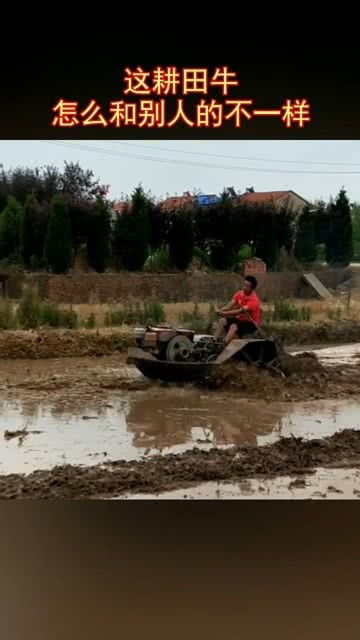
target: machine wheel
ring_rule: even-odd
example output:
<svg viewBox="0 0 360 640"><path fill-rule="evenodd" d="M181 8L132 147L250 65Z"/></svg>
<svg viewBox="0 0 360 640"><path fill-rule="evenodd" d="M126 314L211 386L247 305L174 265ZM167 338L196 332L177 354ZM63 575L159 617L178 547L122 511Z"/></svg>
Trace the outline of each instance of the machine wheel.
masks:
<svg viewBox="0 0 360 640"><path fill-rule="evenodd" d="M189 360L193 350L193 344L191 340L185 336L179 335L180 336L175 336L168 341L166 348L166 360L170 362L184 362Z"/></svg>

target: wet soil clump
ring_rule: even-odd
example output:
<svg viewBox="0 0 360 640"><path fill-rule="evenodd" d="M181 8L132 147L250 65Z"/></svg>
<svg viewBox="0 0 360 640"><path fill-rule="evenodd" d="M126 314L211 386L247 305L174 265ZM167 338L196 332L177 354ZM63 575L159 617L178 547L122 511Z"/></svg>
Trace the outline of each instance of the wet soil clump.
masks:
<svg viewBox="0 0 360 640"><path fill-rule="evenodd" d="M104 464L89 468L69 465L58 466L48 471L36 471L28 475L12 474L0 476L0 497L10 499L20 498L35 499L74 499L112 497L131 492L154 494L182 487L186 487L209 481L232 482L254 478L269 478L277 476L300 476L314 472L317 467L330 468L360 467L360 431L344 430L328 438L308 440L297 438L286 438L265 447L234 447L227 449L212 449L208 451L195 449L176 455L158 456L130 462L121 461Z"/></svg>
<svg viewBox="0 0 360 640"><path fill-rule="evenodd" d="M240 363L228 363L218 368L201 384L211 389L215 389L247 396L252 399L261 398L269 401L273 400L294 401L330 398L342 398L359 394L360 385L360 367L348 365L325 367L320 363L314 353L306 352L292 356L283 352L280 356L280 365L284 378L270 370L253 367Z"/></svg>

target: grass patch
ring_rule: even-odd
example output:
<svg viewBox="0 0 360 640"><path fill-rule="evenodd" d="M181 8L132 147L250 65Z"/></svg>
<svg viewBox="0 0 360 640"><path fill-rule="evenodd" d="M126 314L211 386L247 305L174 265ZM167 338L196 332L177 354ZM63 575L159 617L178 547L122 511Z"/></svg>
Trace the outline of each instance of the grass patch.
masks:
<svg viewBox="0 0 360 640"><path fill-rule="evenodd" d="M151 300L147 302L133 304L130 303L120 309L110 309L105 315L105 327L115 326L128 325L132 326L138 324L142 325L161 324L166 321L166 315L163 305L157 300Z"/></svg>
<svg viewBox="0 0 360 640"><path fill-rule="evenodd" d="M299 322L309 322L311 319L311 310L310 306L296 306L291 300L279 300L275 301L274 306L268 310L264 312L264 320L268 321L279 322L283 321L288 322L292 321Z"/></svg>

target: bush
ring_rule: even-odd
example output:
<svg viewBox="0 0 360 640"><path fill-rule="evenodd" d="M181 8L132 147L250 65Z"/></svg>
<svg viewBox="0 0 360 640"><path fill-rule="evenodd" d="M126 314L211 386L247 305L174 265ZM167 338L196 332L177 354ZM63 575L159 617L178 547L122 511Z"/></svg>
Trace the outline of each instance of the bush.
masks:
<svg viewBox="0 0 360 640"><path fill-rule="evenodd" d="M148 302L144 302L141 306L138 302L135 306L130 303L120 310L110 310L106 313L105 320L105 325L110 326L133 325L138 324L142 325L159 324L165 322L166 318L165 311L162 304L156 300L152 300Z"/></svg>
<svg viewBox="0 0 360 640"><path fill-rule="evenodd" d="M337 321L341 320L343 313L341 306L339 306L332 308L328 309L327 313L327 317L331 320L333 321Z"/></svg>
<svg viewBox="0 0 360 640"><path fill-rule="evenodd" d="M252 257L253 254L252 249L249 244L243 244L239 250L237 256L237 258L240 263Z"/></svg>
<svg viewBox="0 0 360 640"><path fill-rule="evenodd" d="M151 300L144 304L144 324L160 324L166 321L166 317L165 311L162 304L157 300Z"/></svg>
<svg viewBox="0 0 360 640"><path fill-rule="evenodd" d="M192 311L189 312L187 311L182 312L179 316L179 322L183 328L191 329L199 333L206 332L208 328L209 322L209 318L205 315L200 312L199 308L197 303L195 303Z"/></svg>
<svg viewBox="0 0 360 640"><path fill-rule="evenodd" d="M90 329L92 329L96 327L96 319L94 313L91 313L88 317L84 322L84 327Z"/></svg>
<svg viewBox="0 0 360 640"><path fill-rule="evenodd" d="M124 324L125 324L125 312L122 310L109 310L105 315L105 326L109 327L112 326L120 326Z"/></svg>
<svg viewBox="0 0 360 640"><path fill-rule="evenodd" d="M157 250L152 254L150 255L145 264L146 269L150 271L165 271L169 270L173 266L170 258L169 251L168 247L164 247Z"/></svg>
<svg viewBox="0 0 360 640"><path fill-rule="evenodd" d="M61 313L61 326L65 328L72 329L76 329L78 325L78 317L76 312L70 307L70 309L68 310L62 310Z"/></svg>
<svg viewBox="0 0 360 640"><path fill-rule="evenodd" d="M60 328L60 327L72 329L78 327L78 317L71 307L67 310L60 309L55 303L47 301L43 302L40 299L37 290L30 287L26 287L23 292L16 314L16 319L19 325L23 329L34 329L42 326L46 326L54 328Z"/></svg>
<svg viewBox="0 0 360 640"><path fill-rule="evenodd" d="M290 301L281 299L275 302L273 310L266 314L266 319L273 321L310 321L311 317L311 311L310 307L306 306L301 307L297 307Z"/></svg>
<svg viewBox="0 0 360 640"><path fill-rule="evenodd" d="M2 300L0 303L0 329L6 330L11 329L15 329L17 324L16 315L12 303L8 300Z"/></svg>
<svg viewBox="0 0 360 640"><path fill-rule="evenodd" d="M47 326L56 328L61 326L62 317L62 313L56 304L49 302L45 302L41 304L40 315L41 313L41 319L39 324Z"/></svg>
<svg viewBox="0 0 360 640"><path fill-rule="evenodd" d="M39 327L41 320L41 302L37 290L30 287L24 288L22 297L17 310L17 318L20 326L24 329L33 329Z"/></svg>

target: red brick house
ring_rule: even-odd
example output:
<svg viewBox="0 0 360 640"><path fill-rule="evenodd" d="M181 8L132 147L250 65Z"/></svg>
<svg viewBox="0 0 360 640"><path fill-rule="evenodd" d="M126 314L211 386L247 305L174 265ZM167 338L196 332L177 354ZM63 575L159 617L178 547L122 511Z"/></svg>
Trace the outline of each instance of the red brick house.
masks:
<svg viewBox="0 0 360 640"><path fill-rule="evenodd" d="M162 202L161 207L164 211L172 210L175 209L191 205L194 202L195 196L190 194L190 192L184 192L182 196L171 196L167 198Z"/></svg>
<svg viewBox="0 0 360 640"><path fill-rule="evenodd" d="M128 203L123 201L118 201L113 205L113 209L114 213L119 214L123 213Z"/></svg>
<svg viewBox="0 0 360 640"><path fill-rule="evenodd" d="M267 269L266 263L258 258L254 257L244 261L243 265L243 275L246 276L251 275L255 276L266 273Z"/></svg>
<svg viewBox="0 0 360 640"><path fill-rule="evenodd" d="M237 198L239 203L247 203L256 205L260 205L271 202L277 207L279 208L287 206L294 212L299 212L306 206L311 204L308 201L293 191L289 190L290 191L279 191L257 192L248 192L241 195Z"/></svg>

